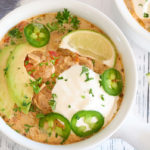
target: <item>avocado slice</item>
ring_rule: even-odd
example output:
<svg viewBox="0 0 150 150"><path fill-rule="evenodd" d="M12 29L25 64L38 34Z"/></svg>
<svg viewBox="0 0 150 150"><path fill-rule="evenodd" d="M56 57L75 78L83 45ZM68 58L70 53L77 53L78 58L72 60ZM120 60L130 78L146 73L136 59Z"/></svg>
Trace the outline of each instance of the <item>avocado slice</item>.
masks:
<svg viewBox="0 0 150 150"><path fill-rule="evenodd" d="M44 47L40 48L36 48L29 45L30 44L24 43L26 44L21 44L16 47L9 57L7 62L7 66L8 70L6 75L8 88L10 96L17 105L17 106L21 108L22 112L24 112L26 115L28 112L32 101L33 93L34 95L33 89L30 85L30 80L34 80L27 72L25 67L24 66L24 61L26 56L30 53L34 51L45 51L46 48Z"/></svg>
<svg viewBox="0 0 150 150"><path fill-rule="evenodd" d="M11 47L7 47L1 50L0 53L0 113L3 115L7 116L9 118L11 117L13 113L14 101L12 101L11 97L9 95L8 89L7 85L6 80L7 67L6 66L8 58L11 52L14 50L15 46L9 46Z"/></svg>

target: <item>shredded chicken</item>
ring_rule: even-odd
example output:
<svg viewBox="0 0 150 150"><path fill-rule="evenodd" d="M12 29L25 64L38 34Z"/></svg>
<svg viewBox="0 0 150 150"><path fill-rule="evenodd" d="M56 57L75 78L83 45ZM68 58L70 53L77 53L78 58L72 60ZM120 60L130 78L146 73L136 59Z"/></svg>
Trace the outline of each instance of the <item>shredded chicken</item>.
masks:
<svg viewBox="0 0 150 150"><path fill-rule="evenodd" d="M41 110L42 110L43 113L48 113L52 111L52 110L49 104L49 100L51 99L51 91L46 87L44 87L38 94L34 95L33 100L35 105Z"/></svg>
<svg viewBox="0 0 150 150"><path fill-rule="evenodd" d="M89 68L92 69L93 69L93 64L91 60L85 57L80 56L79 59L79 63L80 65L84 65Z"/></svg>
<svg viewBox="0 0 150 150"><path fill-rule="evenodd" d="M35 51L35 52L28 54L29 62L30 63L34 65L35 66L46 59L45 55L43 55L43 53L39 51Z"/></svg>

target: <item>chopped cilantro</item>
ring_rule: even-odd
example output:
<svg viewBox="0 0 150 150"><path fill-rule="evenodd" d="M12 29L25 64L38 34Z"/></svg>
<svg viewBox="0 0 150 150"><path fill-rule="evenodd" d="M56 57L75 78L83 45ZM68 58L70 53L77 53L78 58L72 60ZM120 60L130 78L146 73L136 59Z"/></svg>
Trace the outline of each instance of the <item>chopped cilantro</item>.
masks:
<svg viewBox="0 0 150 150"><path fill-rule="evenodd" d="M88 67L82 66L82 73L81 71L80 76L84 73L86 73L90 70L87 68Z"/></svg>
<svg viewBox="0 0 150 150"><path fill-rule="evenodd" d="M71 108L71 105L68 105L68 108Z"/></svg>
<svg viewBox="0 0 150 150"><path fill-rule="evenodd" d="M53 78L57 75L54 73L50 76Z"/></svg>
<svg viewBox="0 0 150 150"><path fill-rule="evenodd" d="M42 78L41 77L36 80L35 81L31 80L30 81L30 86L34 87L33 88L33 90L37 95L39 93L40 89L39 85L42 83Z"/></svg>
<svg viewBox="0 0 150 150"><path fill-rule="evenodd" d="M94 95L92 89L90 87L89 94L93 95L91 96L94 97Z"/></svg>
<svg viewBox="0 0 150 150"><path fill-rule="evenodd" d="M11 45L15 45L16 44L12 39L11 41Z"/></svg>
<svg viewBox="0 0 150 150"><path fill-rule="evenodd" d="M144 13L143 17L146 18L150 17L149 16L149 14L148 13Z"/></svg>
<svg viewBox="0 0 150 150"><path fill-rule="evenodd" d="M104 95L102 93L100 97L101 99L102 100L104 101Z"/></svg>
<svg viewBox="0 0 150 150"><path fill-rule="evenodd" d="M54 93L52 93L52 97L53 99L57 98L57 95Z"/></svg>
<svg viewBox="0 0 150 150"><path fill-rule="evenodd" d="M51 105L51 107L53 111L56 107L56 103L55 98L57 98L57 95L54 93L52 93L52 98L49 102L50 107Z"/></svg>
<svg viewBox="0 0 150 150"><path fill-rule="evenodd" d="M100 106L105 107L105 105L103 104Z"/></svg>
<svg viewBox="0 0 150 150"><path fill-rule="evenodd" d="M59 77L58 76L58 80L62 80L63 78L63 76Z"/></svg>
<svg viewBox="0 0 150 150"><path fill-rule="evenodd" d="M89 75L89 73L86 73L86 78L85 82L87 82L94 79L95 78L90 78Z"/></svg>
<svg viewBox="0 0 150 150"><path fill-rule="evenodd" d="M13 109L14 112L18 112L17 111L21 112L21 108L19 107L17 107Z"/></svg>
<svg viewBox="0 0 150 150"><path fill-rule="evenodd" d="M46 83L44 84L49 85L50 83L50 81L46 81Z"/></svg>
<svg viewBox="0 0 150 150"><path fill-rule="evenodd" d="M29 63L28 59L26 62L25 60L25 65L28 65Z"/></svg>
<svg viewBox="0 0 150 150"><path fill-rule="evenodd" d="M68 33L72 32L72 29L71 31L69 28Z"/></svg>
<svg viewBox="0 0 150 150"><path fill-rule="evenodd" d="M59 24L57 22L53 22L50 24L51 23L47 23L47 27L49 28L50 32L51 32L55 31L59 29Z"/></svg>
<svg viewBox="0 0 150 150"><path fill-rule="evenodd" d="M35 112L35 109L33 105L31 104L29 111L31 112Z"/></svg>
<svg viewBox="0 0 150 150"><path fill-rule="evenodd" d="M68 81L68 79L64 79L64 81Z"/></svg>
<svg viewBox="0 0 150 150"><path fill-rule="evenodd" d="M10 37L17 38L18 39L22 37L22 35L18 28L16 28L12 29L12 30L8 32L8 34Z"/></svg>
<svg viewBox="0 0 150 150"><path fill-rule="evenodd" d="M30 102L23 101L22 106L26 107L32 103Z"/></svg>
<svg viewBox="0 0 150 150"><path fill-rule="evenodd" d="M5 69L4 67L4 75L7 75L7 72L9 68L8 64Z"/></svg>
<svg viewBox="0 0 150 150"><path fill-rule="evenodd" d="M137 5L143 7L143 4L140 3Z"/></svg>
<svg viewBox="0 0 150 150"><path fill-rule="evenodd" d="M52 57L54 58L49 61L54 65L55 65L56 61L56 60L59 58L54 56Z"/></svg>
<svg viewBox="0 0 150 150"><path fill-rule="evenodd" d="M33 69L29 71L28 72L29 76L30 75L36 70L34 69Z"/></svg>
<svg viewBox="0 0 150 150"><path fill-rule="evenodd" d="M56 101L53 99L49 101L49 105L51 106L52 110L55 110L56 106Z"/></svg>
<svg viewBox="0 0 150 150"><path fill-rule="evenodd" d="M56 82L54 81L52 81L53 86Z"/></svg>
<svg viewBox="0 0 150 150"><path fill-rule="evenodd" d="M85 96L83 95L82 94L81 98L85 99Z"/></svg>
<svg viewBox="0 0 150 150"><path fill-rule="evenodd" d="M95 65L95 60L92 60L93 66Z"/></svg>
<svg viewBox="0 0 150 150"><path fill-rule="evenodd" d="M48 89L52 90L52 87L51 86L47 86Z"/></svg>
<svg viewBox="0 0 150 150"><path fill-rule="evenodd" d="M19 130L14 130L18 133L20 133Z"/></svg>
<svg viewBox="0 0 150 150"><path fill-rule="evenodd" d="M27 128L25 128L25 132L28 133L31 127L32 129L33 126L26 124L23 125Z"/></svg>
<svg viewBox="0 0 150 150"><path fill-rule="evenodd" d="M40 67L44 65L48 66L48 62L43 62L39 63L39 65Z"/></svg>

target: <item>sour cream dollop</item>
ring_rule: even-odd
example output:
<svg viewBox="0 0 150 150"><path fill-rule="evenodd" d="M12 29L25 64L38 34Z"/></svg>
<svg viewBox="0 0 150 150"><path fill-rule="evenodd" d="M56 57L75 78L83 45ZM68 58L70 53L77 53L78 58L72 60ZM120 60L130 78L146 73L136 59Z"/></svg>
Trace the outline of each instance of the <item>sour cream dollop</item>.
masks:
<svg viewBox="0 0 150 150"><path fill-rule="evenodd" d="M94 110L99 112L104 116L105 120L105 124L107 124L112 118L116 112L117 110L117 106L118 96L111 96L106 93L100 85L99 83L100 79L99 74L95 73L90 68L88 72L89 73L89 77L93 79L86 82L86 75L84 72L81 76L82 68L84 66L76 65L75 65L70 68L62 73L60 75L56 82L56 84L52 91L53 94L57 94L55 99L56 103L56 108L54 111L59 113L66 117L69 120L71 120L72 116L77 112L81 110Z"/></svg>

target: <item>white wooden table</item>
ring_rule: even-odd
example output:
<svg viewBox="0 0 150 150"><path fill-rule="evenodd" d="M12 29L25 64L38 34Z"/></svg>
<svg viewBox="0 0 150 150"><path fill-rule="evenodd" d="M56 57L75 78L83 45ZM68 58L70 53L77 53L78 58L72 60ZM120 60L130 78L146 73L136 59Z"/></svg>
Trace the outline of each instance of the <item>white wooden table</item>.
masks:
<svg viewBox="0 0 150 150"><path fill-rule="evenodd" d="M97 150L136 150L134 149L141 150L150 150L150 141L149 143L150 135L150 123L149 125L150 119L150 88L148 85L145 74L150 71L150 53L149 53L143 49L142 49L128 38L129 41L133 49L136 59L137 66L139 78L138 83L138 88L137 95L134 106L131 113L129 115L124 124L110 139L106 141L101 145L100 145L94 149ZM123 29L120 22L122 22L122 21L121 17L117 11L113 0L78 0L89 4L94 7L95 7L103 12L109 17L116 22L121 29ZM18 0L0 0L0 18L4 16L6 13L13 9L18 5L32 1L33 0L21 0L21 2ZM0 132L0 150L26 150L28 149L24 148L13 142ZM124 140L131 144L135 147L135 149L131 147L126 142L122 141ZM113 139L115 138L122 138L120 139Z"/></svg>

